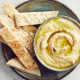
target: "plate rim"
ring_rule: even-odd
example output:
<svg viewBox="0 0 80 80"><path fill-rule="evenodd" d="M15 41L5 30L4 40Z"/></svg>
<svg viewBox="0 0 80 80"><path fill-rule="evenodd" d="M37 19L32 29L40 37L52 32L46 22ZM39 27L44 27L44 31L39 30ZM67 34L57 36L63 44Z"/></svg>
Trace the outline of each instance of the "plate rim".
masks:
<svg viewBox="0 0 80 80"><path fill-rule="evenodd" d="M52 1L56 2L60 4L66 8L74 15L75 15L76 19L77 17L78 22L80 22L80 20L78 16L76 15L72 9L69 8L71 7L69 7L63 3L59 1L53 0L44 0L45 1ZM28 0L26 1L25 1L19 4L15 7L16 9L25 4L32 1L36 1L38 0ZM25 79L26 80L31 80L27 78L26 78L17 72L14 68L10 67L13 71L21 77ZM2 50L2 52L7 63L7 61L8 61L5 55L4 48L3 47L5 44L1 42ZM59 80L69 75L75 68L74 68L69 71L71 72L69 72L63 76L56 80ZM43 1L43 0L39 0L39 1Z"/></svg>

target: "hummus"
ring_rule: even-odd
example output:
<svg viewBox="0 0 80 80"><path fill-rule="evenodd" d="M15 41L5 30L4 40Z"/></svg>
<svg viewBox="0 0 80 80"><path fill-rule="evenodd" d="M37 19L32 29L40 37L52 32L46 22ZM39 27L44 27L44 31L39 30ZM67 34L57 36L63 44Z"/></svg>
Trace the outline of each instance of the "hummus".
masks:
<svg viewBox="0 0 80 80"><path fill-rule="evenodd" d="M59 18L54 18L49 20L44 23L43 24L38 30L37 34L36 32L35 42L35 46L36 52L41 60L46 64L51 67L58 68L58 69L62 69L67 68L73 65L77 62L79 61L80 55L80 31L78 27L78 25L76 25L73 21L66 19L68 18L57 17Z"/></svg>

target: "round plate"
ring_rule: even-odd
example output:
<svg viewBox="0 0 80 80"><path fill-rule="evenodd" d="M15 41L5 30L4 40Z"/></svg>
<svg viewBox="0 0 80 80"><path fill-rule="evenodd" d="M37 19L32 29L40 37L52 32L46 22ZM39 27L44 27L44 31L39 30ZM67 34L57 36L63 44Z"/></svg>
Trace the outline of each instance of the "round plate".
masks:
<svg viewBox="0 0 80 80"><path fill-rule="evenodd" d="M61 15L68 16L74 19L79 22L78 18L76 16L71 10L61 3L56 1L50 0L43 0L45 1L41 0L31 0L27 1L17 6L16 9L20 12L33 12L44 11L48 11L59 10L59 14L57 15ZM20 71L13 68L12 69L26 80L27 77L27 79L38 80L58 80L64 77L70 73L73 69L68 71L60 72L58 72L52 71L46 68L42 65L41 64L37 59L35 56L35 59L37 62L39 66L41 73L41 77L36 76L26 73ZM16 56L15 55L11 49L6 45L2 43L2 49L5 57L7 61L12 58ZM39 25L36 25L37 29Z"/></svg>

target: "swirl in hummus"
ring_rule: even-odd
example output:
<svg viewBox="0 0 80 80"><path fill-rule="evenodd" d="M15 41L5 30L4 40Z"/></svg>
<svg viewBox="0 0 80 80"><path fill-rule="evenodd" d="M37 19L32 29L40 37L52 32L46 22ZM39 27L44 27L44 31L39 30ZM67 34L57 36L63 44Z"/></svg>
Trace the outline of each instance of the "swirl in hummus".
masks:
<svg viewBox="0 0 80 80"><path fill-rule="evenodd" d="M35 43L35 48L38 55L43 62L51 67L53 67L59 69L64 69L69 67L73 65L77 62L79 61L80 57L80 30L76 24L70 20L67 19L67 18L57 17L59 18L54 18L49 20L44 23L43 24L38 30L37 34L36 32Z"/></svg>

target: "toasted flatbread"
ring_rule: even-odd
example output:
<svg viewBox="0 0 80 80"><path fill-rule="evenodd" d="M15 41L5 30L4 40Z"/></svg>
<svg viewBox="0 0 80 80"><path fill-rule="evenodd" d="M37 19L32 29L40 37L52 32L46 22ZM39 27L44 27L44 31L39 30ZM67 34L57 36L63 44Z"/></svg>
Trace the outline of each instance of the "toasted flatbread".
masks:
<svg viewBox="0 0 80 80"><path fill-rule="evenodd" d="M15 35L13 31L8 27L3 27L5 28L0 29L0 34L2 37L10 47L13 51L15 54L26 68L28 69L32 69L37 67L37 64L36 63L32 58L28 51L20 41L17 37L17 35ZM10 34L7 34L8 33Z"/></svg>
<svg viewBox="0 0 80 80"><path fill-rule="evenodd" d="M58 15L58 11L46 11L44 12L32 12L22 13L18 13L14 14L15 18L16 25L19 26L33 25L44 23L42 22L45 21L47 19L51 17L54 17Z"/></svg>
<svg viewBox="0 0 80 80"><path fill-rule="evenodd" d="M7 16L3 14L1 14L0 17L0 24L1 24L5 27L10 27L10 28L17 36L20 40L23 45L28 49L33 57L35 56L33 49L33 40L34 34L32 33L33 34L28 34L28 32L25 32L20 26L19 28L15 27L15 24L13 20Z"/></svg>
<svg viewBox="0 0 80 80"><path fill-rule="evenodd" d="M37 30L38 29L34 26L30 25L26 26L21 27L28 33L34 33L35 35L35 33Z"/></svg>
<svg viewBox="0 0 80 80"><path fill-rule="evenodd" d="M7 13L8 17L9 16L14 20L13 18L15 13L19 13L14 7L14 6L9 3L8 3L4 5L3 8L4 12ZM28 33L35 33L37 29L35 26L29 25L27 26L23 26L23 30L24 30ZM9 12L9 10L10 10L10 11Z"/></svg>
<svg viewBox="0 0 80 80"><path fill-rule="evenodd" d="M25 68L18 58L13 58L9 60L6 64L11 67L15 68L21 71L32 74L37 76L41 76L41 75L40 71L38 67L33 69L28 70L28 69Z"/></svg>
<svg viewBox="0 0 80 80"><path fill-rule="evenodd" d="M9 3L8 3L4 5L3 8L4 12L8 14L12 19L14 19L13 14L16 13L20 13Z"/></svg>
<svg viewBox="0 0 80 80"><path fill-rule="evenodd" d="M32 45L33 44L34 34L36 32L37 28L33 26L30 26L28 25L28 26L24 26L22 27L24 31L22 31L22 29L20 27L16 27L16 28L19 28L21 30L20 32L22 32L24 37L25 36L25 40L23 41L23 39L22 39L22 42L24 45L30 52L33 57L35 56L34 51L33 51L33 45ZM5 13L7 13L8 16L10 16L13 19L13 17L15 13L20 13L10 3L8 3L3 6L3 9ZM9 12L9 10L11 11ZM5 24L7 24L6 22ZM28 36L28 39L27 36ZM27 35L27 34L29 34ZM7 6L7 7L6 6ZM2 18L1 18L2 19ZM10 25L9 25L10 26ZM25 32L24 32L25 31ZM26 36L25 35L26 35ZM29 36L28 35L29 35Z"/></svg>
<svg viewBox="0 0 80 80"><path fill-rule="evenodd" d="M0 15L0 24L1 24L1 27L5 26L6 25L6 26L11 26L11 27L14 27L15 26L13 21L11 21L10 17L8 21L8 18L7 18L8 16L7 14L2 14ZM0 35L0 41L6 44L5 40L1 37L1 35ZM5 18L6 15L6 18ZM9 21L9 22L8 22Z"/></svg>
<svg viewBox="0 0 80 80"><path fill-rule="evenodd" d="M6 45L6 41L0 36L0 42L5 43Z"/></svg>
<svg viewBox="0 0 80 80"><path fill-rule="evenodd" d="M15 24L13 20L6 15L4 14L0 14L0 25L1 23L2 27L6 27L4 26L8 27L8 25L11 29L15 28Z"/></svg>

